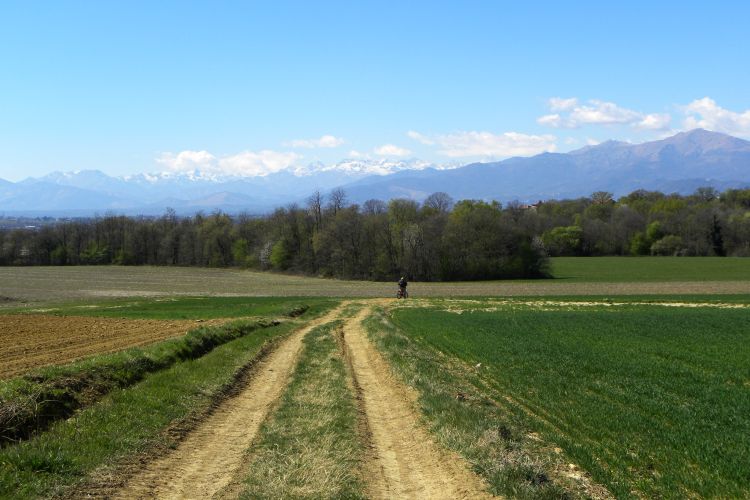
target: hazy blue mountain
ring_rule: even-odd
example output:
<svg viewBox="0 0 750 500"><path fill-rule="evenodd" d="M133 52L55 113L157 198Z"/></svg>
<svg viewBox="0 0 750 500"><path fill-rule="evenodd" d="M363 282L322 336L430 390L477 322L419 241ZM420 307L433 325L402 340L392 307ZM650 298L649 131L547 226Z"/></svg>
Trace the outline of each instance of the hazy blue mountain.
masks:
<svg viewBox="0 0 750 500"><path fill-rule="evenodd" d="M396 161L388 160L344 160L334 165L310 165L301 171L294 172L284 171L261 177L241 177L223 176L197 171L186 173L165 172L154 174L140 174L124 177L112 177L96 170L86 170L74 172L54 172L39 178L29 178L17 183L0 183L0 213L81 215L111 211L127 214L162 214L169 206L180 213L191 214L199 210L208 212L213 210L263 212L294 202L303 202L316 188L323 192L371 176L373 172L380 173L398 172L416 168L423 168L428 164L417 160Z"/></svg>
<svg viewBox="0 0 750 500"><path fill-rule="evenodd" d="M428 170L412 173L403 172L397 175L376 179L365 179L346 187L351 199L357 201L373 198L386 199L395 195L419 199L432 192L445 191L457 199L467 198L526 201L586 196L597 190L606 190L620 196L640 188L670 192L690 193L698 187L710 185L721 189L750 185L750 142L722 134L699 129L679 134L663 140L634 145L613 140L567 153L544 153L530 158L513 158L493 163L478 163L452 170Z"/></svg>
<svg viewBox="0 0 750 500"><path fill-rule="evenodd" d="M702 186L712 186L721 189L750 186L750 142L723 134L694 129L662 140L638 144L611 141L565 153L546 153L526 158L514 158L492 163L476 163L453 169L438 169L417 160L398 161L382 160L344 160L334 165L312 165L295 172L285 171L261 177L228 177L205 172L142 174L125 177L111 177L99 171L55 172L40 178L31 178L15 183L0 180L0 214L18 213L60 215L83 215L111 211L127 214L162 214L168 206L183 214L217 210L258 213L291 203L302 203L317 188L324 193L342 185L350 201L359 203L372 198L386 200L399 197L421 200L433 192L443 191L458 199L485 199L530 201L586 196L597 190L611 191L618 197L640 188L670 192L689 193Z"/></svg>
<svg viewBox="0 0 750 500"><path fill-rule="evenodd" d="M177 213L184 214L191 214L201 211L208 213L219 210L234 214L244 212L251 213L263 213L268 211L272 205L265 201L260 201L256 198L251 197L236 193L226 192L219 192L201 198L193 199L187 199L169 198L163 199L158 202L140 208L141 213L152 214L163 214L167 207L174 209Z"/></svg>
<svg viewBox="0 0 750 500"><path fill-rule="evenodd" d="M61 210L72 209L94 211L116 210L134 206L131 201L115 197L98 191L54 184L46 182L20 183L0 186L0 213L33 212L42 212L54 214Z"/></svg>

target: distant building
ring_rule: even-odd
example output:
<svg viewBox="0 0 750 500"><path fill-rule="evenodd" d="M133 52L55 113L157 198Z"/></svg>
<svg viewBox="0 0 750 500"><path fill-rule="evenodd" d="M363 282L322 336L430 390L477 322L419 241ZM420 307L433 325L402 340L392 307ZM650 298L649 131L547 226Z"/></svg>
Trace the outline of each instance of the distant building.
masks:
<svg viewBox="0 0 750 500"><path fill-rule="evenodd" d="M536 211L540 205L541 206L543 203L541 200L533 204L525 204L521 205L520 209L527 210Z"/></svg>

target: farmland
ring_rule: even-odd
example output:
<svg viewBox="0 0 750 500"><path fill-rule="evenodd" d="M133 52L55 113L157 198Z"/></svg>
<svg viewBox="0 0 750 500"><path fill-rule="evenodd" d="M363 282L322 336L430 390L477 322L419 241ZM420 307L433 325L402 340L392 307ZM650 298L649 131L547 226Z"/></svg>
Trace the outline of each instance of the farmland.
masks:
<svg viewBox="0 0 750 500"><path fill-rule="evenodd" d="M750 447L750 352L747 348L750 308L736 304L732 308L648 305L618 305L587 303L498 303L491 301L442 301L394 311L392 336L402 336L399 351L406 345L415 351L413 358L429 357L450 360L447 366L469 374L466 399L489 399L506 413L509 420L519 429L557 447L617 496L748 496L747 458ZM429 379L436 368L424 367L420 377ZM425 407L436 404L427 393ZM392 344L391 353L395 360L399 355ZM403 370L410 368L401 361Z"/></svg>
<svg viewBox="0 0 750 500"><path fill-rule="evenodd" d="M750 280L750 262L743 258L697 257L595 257L586 258L565 257L551 258L551 270L554 277L559 280L587 283L600 282L618 283L655 282L712 282L745 281Z"/></svg>
<svg viewBox="0 0 750 500"><path fill-rule="evenodd" d="M152 298L203 296L244 297L391 297L395 290L395 283L335 280L230 269L212 269L164 267L82 266L78 267L0 267L0 309L27 309L50 304L73 303L86 306L111 299L139 297ZM611 258L551 258L552 271L557 279L524 281L454 282L444 283L415 282L409 286L414 297L596 295L690 294L750 294L750 261L737 258L639 258L615 257Z"/></svg>
<svg viewBox="0 0 750 500"><path fill-rule="evenodd" d="M166 496L269 497L431 497L478 498L498 495L513 498L746 497L750 427L749 276L742 260L616 259L554 259L557 279L537 282L413 283L409 301L394 300L390 283L353 282L218 269L92 267L74 268L4 268L0 295L7 296L0 319L4 380L0 381L0 497Z"/></svg>
<svg viewBox="0 0 750 500"><path fill-rule="evenodd" d="M7 314L0 320L0 358L4 361L0 369L0 378L16 375L45 365L67 363L92 355L114 352L128 348L146 345L183 335L193 328L223 324L233 319L267 316L282 316L303 304L299 300L289 299L248 298L198 297L197 298L137 300L133 301L106 301L96 304L75 304L44 310L47 314ZM327 303L326 299L306 299L307 303L319 305Z"/></svg>
<svg viewBox="0 0 750 500"><path fill-rule="evenodd" d="M46 315L8 315L3 317L0 329L0 358L4 360L0 370L0 379L16 375L41 366L70 362L89 355L113 352L123 349L151 343L185 334L188 330L198 325L192 321L172 321L101 319L69 317L57 317Z"/></svg>

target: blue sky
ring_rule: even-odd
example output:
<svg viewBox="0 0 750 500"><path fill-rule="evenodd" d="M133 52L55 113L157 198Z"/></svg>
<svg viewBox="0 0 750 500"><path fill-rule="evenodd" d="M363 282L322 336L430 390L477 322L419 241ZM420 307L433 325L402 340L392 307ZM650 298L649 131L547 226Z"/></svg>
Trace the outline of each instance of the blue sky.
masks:
<svg viewBox="0 0 750 500"><path fill-rule="evenodd" d="M749 2L568 2L389 2L35 2L0 2L0 178L15 180L59 170L98 169L112 175L206 167L251 176L317 162L331 164L343 158L378 159L417 158L436 163L465 162L535 154L545 150L566 151L609 138L642 142L698 126L750 138Z"/></svg>

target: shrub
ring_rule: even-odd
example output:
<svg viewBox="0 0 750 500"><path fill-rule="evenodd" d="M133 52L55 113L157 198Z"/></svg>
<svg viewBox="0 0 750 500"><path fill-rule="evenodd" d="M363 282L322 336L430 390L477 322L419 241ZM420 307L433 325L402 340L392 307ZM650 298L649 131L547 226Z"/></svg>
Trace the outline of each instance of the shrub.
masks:
<svg viewBox="0 0 750 500"><path fill-rule="evenodd" d="M684 252L683 242L682 238L676 235L668 235L651 244L651 254L659 256L674 256L679 255Z"/></svg>

